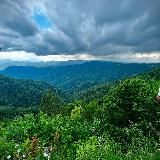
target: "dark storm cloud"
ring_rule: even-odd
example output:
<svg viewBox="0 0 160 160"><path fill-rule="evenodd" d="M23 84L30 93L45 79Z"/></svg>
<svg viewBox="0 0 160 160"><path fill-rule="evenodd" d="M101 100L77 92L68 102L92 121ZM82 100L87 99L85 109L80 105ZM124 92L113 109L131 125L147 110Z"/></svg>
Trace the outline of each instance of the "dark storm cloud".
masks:
<svg viewBox="0 0 160 160"><path fill-rule="evenodd" d="M60 54L65 53L65 54L88 53L95 55L103 55L142 52L151 52L160 51L160 23L159 19L160 15L160 0L93 0L44 0L40 1L32 0L25 1L19 0L9 1L11 0L0 0L0 47L10 48L13 50L24 50L28 52L34 52L39 55L52 54ZM45 29L40 28L32 18L35 8L37 8L42 11L45 16L52 22L53 26L49 28Z"/></svg>
<svg viewBox="0 0 160 160"><path fill-rule="evenodd" d="M5 27L11 30L11 31L19 33L22 36L33 36L37 31L36 25L33 23L28 15L30 14L28 9L26 8L25 4L21 3L24 2L19 0L12 1L6 0L2 0L0 3L0 26L5 28Z"/></svg>

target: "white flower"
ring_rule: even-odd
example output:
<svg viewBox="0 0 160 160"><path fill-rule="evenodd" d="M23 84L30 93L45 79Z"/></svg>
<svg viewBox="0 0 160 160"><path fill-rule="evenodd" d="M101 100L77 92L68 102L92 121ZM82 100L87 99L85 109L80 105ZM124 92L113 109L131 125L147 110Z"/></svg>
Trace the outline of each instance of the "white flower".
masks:
<svg viewBox="0 0 160 160"><path fill-rule="evenodd" d="M44 151L44 155L43 153L44 157L45 157L49 160L50 160L50 158L49 147L43 147L45 148Z"/></svg>
<svg viewBox="0 0 160 160"><path fill-rule="evenodd" d="M48 157L49 155L49 153L48 155L45 151L43 155L45 156L43 157Z"/></svg>
<svg viewBox="0 0 160 160"><path fill-rule="evenodd" d="M19 149L18 148L17 153L20 153L21 149Z"/></svg>
<svg viewBox="0 0 160 160"><path fill-rule="evenodd" d="M11 157L10 154L7 158L8 159L12 158Z"/></svg>
<svg viewBox="0 0 160 160"><path fill-rule="evenodd" d="M16 144L15 147L16 148L20 145Z"/></svg>

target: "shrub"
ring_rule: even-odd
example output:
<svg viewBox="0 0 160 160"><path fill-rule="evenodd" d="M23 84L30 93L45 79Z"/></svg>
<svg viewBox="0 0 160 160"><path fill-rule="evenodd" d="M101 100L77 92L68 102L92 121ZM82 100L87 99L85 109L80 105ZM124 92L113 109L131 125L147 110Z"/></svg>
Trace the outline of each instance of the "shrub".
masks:
<svg viewBox="0 0 160 160"><path fill-rule="evenodd" d="M126 127L130 125L132 123L137 123L146 120L149 122L155 122L156 124L155 119L156 121L158 114L157 116L158 111L160 108L156 101L155 100L156 91L152 83L138 78L130 78L122 82L110 92L110 95L106 97L104 104L104 111L108 122L119 127Z"/></svg>

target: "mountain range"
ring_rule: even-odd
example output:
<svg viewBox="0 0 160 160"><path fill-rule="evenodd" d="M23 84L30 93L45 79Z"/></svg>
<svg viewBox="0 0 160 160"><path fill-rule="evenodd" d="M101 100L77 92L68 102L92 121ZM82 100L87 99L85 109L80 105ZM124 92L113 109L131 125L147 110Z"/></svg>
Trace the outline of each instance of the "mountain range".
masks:
<svg viewBox="0 0 160 160"><path fill-rule="evenodd" d="M2 74L12 77L21 79L25 79L40 80L45 81L51 84L55 87L61 90L68 92L78 92L85 89L92 87L98 84L109 82L125 78L152 70L160 66L160 64L130 63L122 63L103 61L99 61L81 62L80 60L79 64L72 62L64 66L58 66L60 65L54 66L41 67L27 66L12 66L5 69L0 72Z"/></svg>
<svg viewBox="0 0 160 160"><path fill-rule="evenodd" d="M82 60L78 60L72 61L74 60L64 61L53 61L43 62L45 61L38 62L22 61L18 61L6 60L2 60L4 61L0 61L0 70L3 70L11 66L26 66L41 67L56 66L64 66L77 64L81 64L85 62L87 62Z"/></svg>

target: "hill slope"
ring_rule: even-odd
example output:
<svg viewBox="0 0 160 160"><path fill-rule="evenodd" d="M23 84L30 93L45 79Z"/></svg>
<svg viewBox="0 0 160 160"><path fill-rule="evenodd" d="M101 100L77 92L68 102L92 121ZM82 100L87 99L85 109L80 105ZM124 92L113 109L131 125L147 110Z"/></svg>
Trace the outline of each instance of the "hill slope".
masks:
<svg viewBox="0 0 160 160"><path fill-rule="evenodd" d="M90 90L87 94L85 92L84 97L90 96L90 102L84 102L78 101L65 105L60 114L56 115L53 110L48 115L43 111L35 116L34 114L25 115L24 117L9 121L0 123L1 130L0 131L1 136L0 143L0 159L20 159L24 158L28 159L43 159L47 158L54 159L80 160L89 159L93 160L98 159L115 159L120 160L139 159L158 160L160 156L159 148L160 144L159 139L159 130L160 126L159 122L160 118L160 104L155 99L160 82L157 76L156 80L153 76L159 74L159 71L153 71L154 75L150 75L152 72L118 81L118 83L114 83L111 88L107 88L107 84L100 85ZM50 99L46 99L45 103L50 104ZM66 107L66 113L63 112ZM109 93L105 95L109 91Z"/></svg>
<svg viewBox="0 0 160 160"><path fill-rule="evenodd" d="M52 88L52 86L51 86L47 83L39 81L27 80L21 80L7 77L3 75L0 75L0 106L6 106L23 107L27 107L34 106L38 104L43 93L43 92L49 88Z"/></svg>
<svg viewBox="0 0 160 160"><path fill-rule="evenodd" d="M145 72L150 70L159 66L159 64L133 64L135 63L130 64L120 63L109 62L95 61L91 61L93 62L88 62L83 64L79 64L62 67L45 67L41 68L16 66L14 67L10 67L1 72L4 74L12 77L37 80L44 80L48 82L50 82L55 86L61 89L66 91L75 92L83 90L91 87L100 83L106 82L110 82L116 80L125 78L129 76Z"/></svg>

